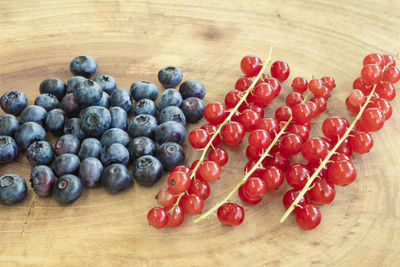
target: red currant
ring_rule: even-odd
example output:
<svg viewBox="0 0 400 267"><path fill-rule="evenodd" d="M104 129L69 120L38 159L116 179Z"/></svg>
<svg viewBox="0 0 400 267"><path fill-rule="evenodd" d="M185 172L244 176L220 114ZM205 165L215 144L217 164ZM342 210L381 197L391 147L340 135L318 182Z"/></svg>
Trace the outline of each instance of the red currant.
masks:
<svg viewBox="0 0 400 267"><path fill-rule="evenodd" d="M360 127L361 129L362 130L370 132L378 131L379 130L383 127L385 119L383 113L380 109L376 108L366 108L361 116L361 118L357 123L357 127Z"/></svg>
<svg viewBox="0 0 400 267"><path fill-rule="evenodd" d="M205 200L209 197L210 193L210 187L208 183L200 178L196 178L196 179L192 181L191 187L188 189L188 193L191 194L197 195L198 196L202 199Z"/></svg>
<svg viewBox="0 0 400 267"><path fill-rule="evenodd" d="M348 97L349 99L349 103L353 106L359 107L360 106L364 105L366 98L364 94L361 90L357 89L355 89L350 93Z"/></svg>
<svg viewBox="0 0 400 267"><path fill-rule="evenodd" d="M235 89L239 91L245 91L251 86L252 82L251 78L246 76L242 76L244 77L239 78L236 83L235 85Z"/></svg>
<svg viewBox="0 0 400 267"><path fill-rule="evenodd" d="M371 135L367 132L357 132L351 140L351 146L353 151L358 154L364 154L370 151L370 150L373 146L373 140Z"/></svg>
<svg viewBox="0 0 400 267"><path fill-rule="evenodd" d="M248 199L253 200L262 199L265 194L267 191L267 189L265 181L260 178L256 177L251 177L247 179L247 180L243 185L243 191L245 195Z"/></svg>
<svg viewBox="0 0 400 267"><path fill-rule="evenodd" d="M180 193L184 192L190 188L191 184L191 180L188 174L184 172L180 171L176 171L171 173L168 178L168 189L174 193Z"/></svg>
<svg viewBox="0 0 400 267"><path fill-rule="evenodd" d="M275 117L278 122L283 121L287 121L291 118L292 114L292 111L290 107L286 106L282 106L277 109L276 109L275 113Z"/></svg>
<svg viewBox="0 0 400 267"><path fill-rule="evenodd" d="M218 127L215 125L210 124L206 124L202 126L199 128L206 130L208 133L210 137L217 131ZM215 136L212 142L212 145L215 147L217 147L221 142L222 141L220 135L216 135L218 136Z"/></svg>
<svg viewBox="0 0 400 267"><path fill-rule="evenodd" d="M340 145L337 149L336 152L344 154L350 157L352 155L351 138L349 137L347 137Z"/></svg>
<svg viewBox="0 0 400 267"><path fill-rule="evenodd" d="M290 75L290 71L289 66L285 61L279 60L272 63L270 71L273 78L275 78L281 82L285 81L289 76Z"/></svg>
<svg viewBox="0 0 400 267"><path fill-rule="evenodd" d="M324 84L327 89L328 87L329 92L333 90L336 86L334 78L329 76L325 76L321 78L321 80Z"/></svg>
<svg viewBox="0 0 400 267"><path fill-rule="evenodd" d="M329 139L333 140L337 140L338 138L343 136L347 129L347 124L344 118L333 116L325 119L322 125L322 131L325 136Z"/></svg>
<svg viewBox="0 0 400 267"><path fill-rule="evenodd" d="M311 174L315 173L315 171L319 168L320 164L318 163L312 163L308 162L306 166L310 171ZM329 166L325 165L318 174L318 175L321 179L325 179L328 175L328 167ZM331 160L333 157L332 155Z"/></svg>
<svg viewBox="0 0 400 267"><path fill-rule="evenodd" d="M355 79L353 83L353 89L357 89L361 90L364 94L365 95L369 95L371 93L373 85L369 85L364 83L361 78L362 77L359 77Z"/></svg>
<svg viewBox="0 0 400 267"><path fill-rule="evenodd" d="M241 123L235 122L231 122L226 124L222 127L221 132L222 140L227 144L232 146L237 144L244 138L245 132L244 128Z"/></svg>
<svg viewBox="0 0 400 267"><path fill-rule="evenodd" d="M389 101L385 99L381 98L382 99L378 99L368 105L368 107L372 107L380 109L384 115L385 121L389 119L391 117L392 113L392 107Z"/></svg>
<svg viewBox="0 0 400 267"><path fill-rule="evenodd" d="M303 208L297 210L296 213L296 222L301 229L306 230L310 230L316 228L319 224L321 220L321 214L319 208L314 204L305 204Z"/></svg>
<svg viewBox="0 0 400 267"><path fill-rule="evenodd" d="M227 114L225 105L219 102L213 102L207 104L204 110L204 117L209 123L217 125L222 123L226 118L229 115Z"/></svg>
<svg viewBox="0 0 400 267"><path fill-rule="evenodd" d="M258 204L262 199L251 200L247 198L247 197L244 193L243 189L243 185L241 185L238 190L238 193L239 197L243 203L249 206L252 206Z"/></svg>
<svg viewBox="0 0 400 267"><path fill-rule="evenodd" d="M217 214L218 218L222 224L234 226L240 225L243 222L245 215L243 207L235 203L225 203L219 207L217 211Z"/></svg>
<svg viewBox="0 0 400 267"><path fill-rule="evenodd" d="M255 170L250 177L262 177L264 170L265 167L263 163L261 163L259 167L256 169ZM251 160L253 161L249 161L245 166L244 170L245 174L249 172L249 171L253 169L257 162L257 160Z"/></svg>
<svg viewBox="0 0 400 267"><path fill-rule="evenodd" d="M258 85L257 85L252 92L253 98L255 103L259 105L264 106L268 104L275 98L274 93L269 83L262 83Z"/></svg>
<svg viewBox="0 0 400 267"><path fill-rule="evenodd" d="M307 140L309 136L310 129L307 126L300 124L293 123L295 124L290 124L286 129L287 132L298 135L302 140L303 142Z"/></svg>
<svg viewBox="0 0 400 267"><path fill-rule="evenodd" d="M380 97L385 99L389 101L391 101L395 98L396 94L395 88L392 83L386 82L380 82L376 87L375 91L379 96Z"/></svg>
<svg viewBox="0 0 400 267"><path fill-rule="evenodd" d="M239 123L243 126L245 131L247 132L255 129L257 124L260 119L260 115L256 112L252 110L248 109L245 109L239 116Z"/></svg>
<svg viewBox="0 0 400 267"><path fill-rule="evenodd" d="M168 207L172 205L176 202L177 198L175 194L175 193L168 189L163 188L165 189L160 189L157 195L156 194L156 198L159 204L164 207Z"/></svg>
<svg viewBox="0 0 400 267"><path fill-rule="evenodd" d="M298 135L290 133L288 133L283 136L279 144L280 151L286 155L289 156L293 156L297 154L300 150L302 146L303 142L303 141Z"/></svg>
<svg viewBox="0 0 400 267"><path fill-rule="evenodd" d="M373 85L373 84L377 84L382 80L382 76L383 76L382 70L378 65L370 64L371 65L366 65L362 68L361 73L361 78L364 84Z"/></svg>
<svg viewBox="0 0 400 267"><path fill-rule="evenodd" d="M312 184L310 188L307 192L306 195L308 199L311 203L318 204L326 204L330 203L334 200L335 194L335 188L333 184L329 182L324 179L315 179Z"/></svg>
<svg viewBox="0 0 400 267"><path fill-rule="evenodd" d="M240 64L242 72L247 76L254 76L258 74L262 68L262 61L258 56L252 55L248 55L244 57L243 57Z"/></svg>
<svg viewBox="0 0 400 267"><path fill-rule="evenodd" d="M167 215L168 219L167 227L172 228L174 228L180 226L184 221L184 213L179 205L172 210L172 214L168 211L172 208L170 207L164 209Z"/></svg>
<svg viewBox="0 0 400 267"><path fill-rule="evenodd" d="M327 94L323 91L327 89L329 94L329 91L325 86L321 79L313 79L308 83L308 87L311 92L312 93L316 96L321 96Z"/></svg>
<svg viewBox="0 0 400 267"><path fill-rule="evenodd" d="M189 134L189 141L192 147L196 149L201 149L205 147L208 143L210 139L210 137L207 131L203 129L193 129Z"/></svg>
<svg viewBox="0 0 400 267"><path fill-rule="evenodd" d="M356 115L358 114L360 110L360 106L353 106L350 102L349 97L347 97L345 101L346 106L349 111L353 114Z"/></svg>
<svg viewBox="0 0 400 267"><path fill-rule="evenodd" d="M217 147L209 152L208 157L209 160L213 162L215 162L221 167L225 165L228 161L228 154L223 148Z"/></svg>
<svg viewBox="0 0 400 267"><path fill-rule="evenodd" d="M307 160L312 163L318 163L319 161L324 159L328 152L328 144L322 138L318 137L313 137L311 138L310 138L306 141L304 143L301 150L303 157Z"/></svg>
<svg viewBox="0 0 400 267"><path fill-rule="evenodd" d="M384 62L384 66L387 67L396 66L396 62L393 56L389 55L382 55Z"/></svg>
<svg viewBox="0 0 400 267"><path fill-rule="evenodd" d="M299 193L300 192L294 189L291 189L285 193L282 200L284 208L287 209L289 208L297 197ZM304 205L308 203L305 197L303 195L298 202L297 205L301 207L295 207L294 211L296 212L299 209L303 207L304 207Z"/></svg>
<svg viewBox="0 0 400 267"><path fill-rule="evenodd" d="M219 165L216 162L212 161L206 161L201 164L199 168L199 174L202 179L207 182L213 182L217 180L220 177L221 173L221 169Z"/></svg>
<svg viewBox="0 0 400 267"><path fill-rule="evenodd" d="M292 112L293 120L298 123L304 123L309 122L312 118L312 113L309 106L305 103L299 103L301 104L297 104L292 110Z"/></svg>
<svg viewBox="0 0 400 267"><path fill-rule="evenodd" d="M265 166L275 166L279 168L284 172L287 170L290 164L288 157L281 152L280 151L274 152L276 153L271 154L271 157L267 157L264 161Z"/></svg>
<svg viewBox="0 0 400 267"><path fill-rule="evenodd" d="M292 83L291 87L292 86L294 92L297 92L301 94L308 90L308 83L306 78L302 77L297 77L293 79Z"/></svg>
<svg viewBox="0 0 400 267"><path fill-rule="evenodd" d="M292 108L296 105L302 102L304 98L303 97L300 93L294 92L292 92L288 94L286 98L286 105Z"/></svg>
<svg viewBox="0 0 400 267"><path fill-rule="evenodd" d="M282 170L275 166L267 166L263 172L262 176L261 177L264 181L266 185L266 189L269 190L275 190L279 188L282 184L284 180L284 175Z"/></svg>
<svg viewBox="0 0 400 267"><path fill-rule="evenodd" d="M175 167L174 167L171 172L181 171L187 173L188 175L191 170L188 166L184 165L179 165Z"/></svg>
<svg viewBox="0 0 400 267"><path fill-rule="evenodd" d="M394 84L398 82L400 78L400 72L398 68L394 66L387 68L383 73L382 81L387 82Z"/></svg>
<svg viewBox="0 0 400 267"><path fill-rule="evenodd" d="M276 98L279 94L281 90L281 85L279 81L277 79L273 78L269 78L267 81L270 85L273 92L274 98Z"/></svg>
<svg viewBox="0 0 400 267"><path fill-rule="evenodd" d="M249 161L256 160L258 160L261 156L263 151L255 147L247 146L246 151L246 156Z"/></svg>
<svg viewBox="0 0 400 267"><path fill-rule="evenodd" d="M160 207L154 207L148 212L147 217L149 224L153 226L154 228L159 229L163 228L167 225L168 221L168 218L166 213L164 209Z"/></svg>
<svg viewBox="0 0 400 267"><path fill-rule="evenodd" d="M345 161L341 160L343 161L337 161L333 163L330 164L328 171L328 176L327 180L335 185L346 185L351 183L355 180L357 175L356 170L352 162L350 161Z"/></svg>
<svg viewBox="0 0 400 267"><path fill-rule="evenodd" d="M192 194L188 195L184 194L181 199L181 206L183 211L189 215L192 216L199 214L203 209L204 205L204 200L198 196L194 194Z"/></svg>
<svg viewBox="0 0 400 267"><path fill-rule="evenodd" d="M296 163L289 166L285 174L286 180L288 184L292 187L297 190L299 190L303 188L307 182L308 178L311 176L309 170L306 165L305 165L301 163Z"/></svg>
<svg viewBox="0 0 400 267"><path fill-rule="evenodd" d="M271 142L271 137L269 133L265 130L259 129L260 130L255 130L250 133L248 137L249 146L260 149L267 149Z"/></svg>
<svg viewBox="0 0 400 267"><path fill-rule="evenodd" d="M307 104L311 112L311 117L313 118L319 115L320 111L319 113L319 107L315 102L311 101L306 101L305 103Z"/></svg>
<svg viewBox="0 0 400 267"><path fill-rule="evenodd" d="M250 103L246 108L247 109L255 111L259 116L261 118L265 117L264 116L264 108L261 106L254 103Z"/></svg>
<svg viewBox="0 0 400 267"><path fill-rule="evenodd" d="M369 65L371 64L375 64L382 68L384 67L384 61L383 57L380 54L374 53L366 56L363 60L363 66Z"/></svg>
<svg viewBox="0 0 400 267"><path fill-rule="evenodd" d="M243 93L237 90L231 90L226 94L224 103L228 109L231 109L235 107L241 99L241 98L243 95ZM245 109L246 107L246 103L244 102L242 102L238 109L240 111Z"/></svg>
<svg viewBox="0 0 400 267"><path fill-rule="evenodd" d="M321 97L313 97L313 98L309 100L317 104L318 108L318 110L319 114L320 114L326 110L327 106L327 100L325 98Z"/></svg>

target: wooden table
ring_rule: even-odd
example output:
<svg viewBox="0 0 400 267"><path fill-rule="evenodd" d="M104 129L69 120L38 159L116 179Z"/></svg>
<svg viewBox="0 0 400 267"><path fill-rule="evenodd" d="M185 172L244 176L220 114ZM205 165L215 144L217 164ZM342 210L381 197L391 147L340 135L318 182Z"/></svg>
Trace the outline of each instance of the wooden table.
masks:
<svg viewBox="0 0 400 267"><path fill-rule="evenodd" d="M69 63L76 55L89 54L96 58L99 66L98 73L110 74L116 78L119 87L129 88L133 81L141 79L157 83L157 71L169 64L181 66L185 79L201 80L207 88L206 102L221 101L241 75L239 64L241 57L247 54L256 54L265 59L269 46L273 46L273 59L285 59L290 65L292 78L299 75L309 78L330 75L335 77L337 86L330 100L328 110L312 123L312 135L321 135L320 126L324 118L330 115L351 117L345 108L344 101L359 73L363 57L373 51L395 54L399 52L400 3L396 1L321 1L210 1L158 0L148 1L0 1L0 94L10 89L23 90L29 97L30 105L38 94L39 82L48 77L58 77L66 81L70 76ZM135 185L119 195L108 195L103 188L85 190L81 198L71 206L61 207L51 198L40 198L33 206L34 196L31 188L25 201L15 206L0 206L0 264L5 265L127 265L236 265L285 265L294 266L311 265L392 266L400 264L400 205L399 154L400 108L397 97L393 102L394 114L381 131L373 134L375 145L369 154L353 157L358 173L358 179L350 186L337 188L337 195L333 204L321 207L323 221L317 229L307 232L299 230L292 215L283 225L278 221L284 210L280 201L287 186L267 195L262 203L255 207L246 207L246 221L239 227L223 227L215 217L195 225L189 217L181 228L157 231L147 225L146 216L148 209L156 205L154 197L158 189L166 186L166 177L150 189ZM222 178L212 185L212 195L206 203L206 210L225 196L242 176L246 160L244 154L245 144L229 149L230 162L223 170ZM0 175L14 172L29 180L30 167L22 152L17 162L0 167ZM290 91L290 78L283 86L282 94L266 110L267 116L273 116L274 109L283 104L285 95ZM185 145L188 165L200 156L189 145ZM191 130L201 124L188 126Z"/></svg>

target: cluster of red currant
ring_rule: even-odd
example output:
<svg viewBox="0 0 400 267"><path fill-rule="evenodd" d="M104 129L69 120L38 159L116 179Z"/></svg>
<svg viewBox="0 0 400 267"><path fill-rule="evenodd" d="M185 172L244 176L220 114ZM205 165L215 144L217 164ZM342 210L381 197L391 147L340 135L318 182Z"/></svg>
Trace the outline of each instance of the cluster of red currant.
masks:
<svg viewBox="0 0 400 267"><path fill-rule="evenodd" d="M394 58L388 55L370 54L364 58L361 74L353 83L353 90L345 101L350 112L357 115L352 124L342 117L329 117L322 123L322 131L325 137L317 137L311 138L303 144L302 155L310 163L306 165L299 163L294 165L301 166L301 171L296 170L294 176L286 174L286 180L293 188L284 195L283 204L288 210L281 219L282 223L294 208L297 224L303 229L308 230L316 228L321 220L321 214L317 204L327 204L333 201L335 194L335 185L348 185L356 179L357 173L351 159L352 153L363 154L369 152L373 145L373 140L370 132L377 131L383 127L385 120L389 119L392 113L390 101L394 99L396 93L393 84L400 80L400 73L395 64Z"/></svg>
<svg viewBox="0 0 400 267"><path fill-rule="evenodd" d="M310 120L326 110L329 95L335 86L335 80L331 77L324 77L320 79L312 79L309 83L304 77L298 77L293 80L292 87L294 91L288 94L286 98L286 105L278 108L275 113L275 118L267 117L257 120L255 126L248 136L248 146L246 150L246 155L249 161L245 167L245 176L236 186L220 203L216 205L195 221L196 222L205 219L216 210L218 218L223 224L232 225L238 225L243 221L244 215L243 208L239 205L228 201L237 190L240 199L245 204L249 206L255 205L262 200L267 191L276 190L283 184L285 172L286 174L286 179L296 185L297 176L302 172L301 168L304 164L298 165L299 164L290 165L290 157L299 153L304 143L308 141L311 126ZM311 93L315 96L309 100L306 100ZM303 168L308 170L308 165ZM302 95L309 90L305 96Z"/></svg>

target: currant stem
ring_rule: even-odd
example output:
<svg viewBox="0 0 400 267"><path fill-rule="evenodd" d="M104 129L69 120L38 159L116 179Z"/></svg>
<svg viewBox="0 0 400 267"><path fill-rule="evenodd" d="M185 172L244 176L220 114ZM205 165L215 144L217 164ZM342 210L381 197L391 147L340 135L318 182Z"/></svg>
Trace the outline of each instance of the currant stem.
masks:
<svg viewBox="0 0 400 267"><path fill-rule="evenodd" d="M313 174L308 180L306 184L303 188L299 193L294 201L284 214L280 219L280 221L282 224L291 213L300 200L306 193L314 180L327 163L331 162L330 161L331 156L335 154L336 151L342 143L349 135L355 126L357 121L360 119L362 114L370 102L370 100L374 93L376 88L376 84L375 84L367 98L366 102L365 103L361 108L355 119L354 119L352 123L346 131L344 135L340 138L336 144L327 155L324 160L320 163L319 167L315 170Z"/></svg>
<svg viewBox="0 0 400 267"><path fill-rule="evenodd" d="M247 89L234 108L231 109L226 119L219 125L217 129L212 135L207 145L203 148L201 156L196 165L191 172L190 179L194 178L199 167L203 162L209 148L213 147L212 143L215 138L219 135L221 130L231 119L235 113L236 113L243 102L247 103L246 100L248 96L251 92L266 69L270 64L272 60L272 46L271 46L266 60L258 74L254 79L252 83L248 89ZM176 202L173 206L168 212L172 212L178 205L181 198L185 192L179 194Z"/></svg>
<svg viewBox="0 0 400 267"><path fill-rule="evenodd" d="M229 200L233 195L240 187L242 185L243 185L252 174L255 170L260 169L261 162L262 163L266 157L270 156L269 152L275 145L279 140L279 139L285 132L285 130L293 120L293 117L290 117L288 121L285 124L275 136L273 140L268 147L263 153L260 158L252 168L252 169L245 174L245 175L233 189L224 199L215 205L205 213L201 216L194 220L194 224L205 220L212 214L221 206L225 203L229 201ZM307 101L307 99L311 93L309 91L306 96L304 98L303 102Z"/></svg>

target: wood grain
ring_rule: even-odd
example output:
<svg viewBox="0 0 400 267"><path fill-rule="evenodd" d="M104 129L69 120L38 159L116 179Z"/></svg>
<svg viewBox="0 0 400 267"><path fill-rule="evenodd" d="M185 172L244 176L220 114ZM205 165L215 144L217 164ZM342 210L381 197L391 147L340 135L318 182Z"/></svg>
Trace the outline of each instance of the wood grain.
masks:
<svg viewBox="0 0 400 267"><path fill-rule="evenodd" d="M399 53L400 2L391 0L373 1L328 1L318 0L296 1L283 0L279 1L186 1L182 0L160 1L8 1L0 1L0 94L10 89L23 90L29 97L30 104L37 95L40 81L48 77L58 77L66 80L71 76L68 67L71 58L81 54L90 54L96 58L99 66L98 73L110 74L116 78L119 87L128 88L134 80L142 79L157 83L157 71L168 64L181 66L185 79L196 79L202 81L207 89L206 101L221 100L240 75L239 63L242 56L250 53L259 55L264 58L270 45L274 46L273 59L285 59L290 65L292 78L299 75L308 77L330 75L336 78L337 85L326 112L313 122L312 135L321 134L320 124L329 114L350 117L343 103L355 77L359 75L362 58L372 51L387 53ZM393 102L394 114L379 133L373 134L375 145L369 154L353 157L359 176L352 186L338 188L335 203L322 207L323 222L316 230L309 232L300 231L291 216L283 225L278 222L284 211L280 201L287 186L268 195L260 205L246 209L246 220L239 228L224 227L214 218L195 226L189 217L181 228L156 231L148 226L145 216L147 210L156 204L154 197L158 189L165 186L165 178L151 189L135 185L119 195L111 196L101 188L85 190L82 197L72 206L61 207L51 198L39 198L30 210L35 194L30 190L24 203L9 207L0 205L0 264L5 266L18 265L149 265L278 265L299 266L303 265L392 266L400 265L400 235L399 158L400 144L397 134L400 129L399 103L397 98ZM212 195L206 203L206 209L225 196L241 177L246 160L244 156L245 143L229 149L230 162L223 170L223 177L212 185ZM14 172L29 180L30 167L24 155L20 155L17 162L0 167L0 175ZM265 112L271 117L274 109L282 104L290 86L290 80L283 85L283 93ZM185 149L188 164L200 156L186 145ZM24 222L29 212L31 212L23 236Z"/></svg>

